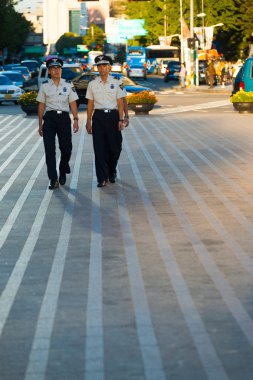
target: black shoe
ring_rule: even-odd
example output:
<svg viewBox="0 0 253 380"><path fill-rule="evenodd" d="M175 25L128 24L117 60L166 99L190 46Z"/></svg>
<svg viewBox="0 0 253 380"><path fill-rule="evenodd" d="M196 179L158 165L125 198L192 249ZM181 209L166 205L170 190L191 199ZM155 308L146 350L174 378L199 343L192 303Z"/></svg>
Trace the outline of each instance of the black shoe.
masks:
<svg viewBox="0 0 253 380"><path fill-rule="evenodd" d="M60 173L59 180L60 185L64 185L66 182L66 174L64 173Z"/></svg>
<svg viewBox="0 0 253 380"><path fill-rule="evenodd" d="M110 177L109 178L110 183L115 183L116 181L116 175L114 175Z"/></svg>
<svg viewBox="0 0 253 380"><path fill-rule="evenodd" d="M50 184L48 188L51 190L57 189L59 187L59 183L58 180L50 180Z"/></svg>
<svg viewBox="0 0 253 380"><path fill-rule="evenodd" d="M107 185L107 181L102 181L104 182L99 182L97 185L98 188L105 187Z"/></svg>

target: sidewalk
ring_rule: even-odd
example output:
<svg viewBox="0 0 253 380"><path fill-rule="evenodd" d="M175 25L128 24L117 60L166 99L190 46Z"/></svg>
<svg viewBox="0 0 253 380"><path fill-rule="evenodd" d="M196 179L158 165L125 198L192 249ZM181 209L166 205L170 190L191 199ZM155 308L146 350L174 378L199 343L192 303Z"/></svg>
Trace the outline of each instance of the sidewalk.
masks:
<svg viewBox="0 0 253 380"><path fill-rule="evenodd" d="M182 91L192 92L190 93L199 92L207 93L226 94L231 95L232 93L232 85L228 85L223 87L221 85L217 85L212 88L211 88L207 85L201 85L197 86L193 85L188 88L187 88ZM178 85L174 85L176 86L172 86L172 88L180 90L182 90L180 86Z"/></svg>
<svg viewBox="0 0 253 380"><path fill-rule="evenodd" d="M253 278L253 149L252 116L226 113L214 108L211 114L205 111L131 117L129 126L124 132L124 144L119 164L117 182L99 190L96 186L92 142L84 127L86 112L80 111L81 132L73 135L72 173L68 176L66 185L54 191L48 191L43 144L37 133L37 117L13 116L0 114L0 356L0 380L252 380L253 366L253 302L252 298Z"/></svg>

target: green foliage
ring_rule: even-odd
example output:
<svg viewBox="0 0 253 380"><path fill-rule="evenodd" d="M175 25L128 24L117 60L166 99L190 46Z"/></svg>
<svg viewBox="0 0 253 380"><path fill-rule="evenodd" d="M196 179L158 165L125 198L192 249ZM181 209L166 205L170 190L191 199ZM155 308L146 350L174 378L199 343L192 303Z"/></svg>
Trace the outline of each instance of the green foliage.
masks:
<svg viewBox="0 0 253 380"><path fill-rule="evenodd" d="M14 0L0 0L0 51L7 46L9 53L14 52L20 50L26 39L29 33L33 31L33 27L31 23L25 19L23 15L15 11L14 6Z"/></svg>
<svg viewBox="0 0 253 380"><path fill-rule="evenodd" d="M249 45L251 38L253 18L253 0L194 0L194 26L202 26L202 19L196 16L203 11L206 15L204 19L204 25L207 26L215 25L219 23L223 23L223 27L214 28L215 39L226 59L231 60L235 60L239 58L246 58L248 54ZM145 41L145 45L158 43L158 36L163 36L166 29L166 35L180 34L180 0L151 0L149 1L137 1L129 2L125 12L128 18L143 18L145 21L145 28L148 33L143 41ZM190 30L190 0L182 0L182 8L183 16ZM178 38L173 38L173 46L179 43ZM137 37L128 44L135 44L140 37ZM166 15L166 28L164 25ZM204 9L201 8L203 3Z"/></svg>
<svg viewBox="0 0 253 380"><path fill-rule="evenodd" d="M82 44L82 37L81 37L74 33L68 32L69 33L64 33L57 41L55 46L57 51L59 54L63 54L64 50L64 48L68 48L75 47L77 46L75 45Z"/></svg>
<svg viewBox="0 0 253 380"><path fill-rule="evenodd" d="M237 93L230 97L230 101L231 103L244 102L253 102L253 92L246 92L242 90L241 90L237 92Z"/></svg>
<svg viewBox="0 0 253 380"><path fill-rule="evenodd" d="M26 106L31 105L37 105L38 103L36 99L38 94L38 92L36 91L31 91L26 93L25 93L20 96L18 100L18 104Z"/></svg>
<svg viewBox="0 0 253 380"><path fill-rule="evenodd" d="M87 35L82 37L70 32L66 33L63 34L57 41L55 46L57 51L60 55L64 53L64 48L68 48L75 47L80 44L82 44L87 45L90 50L103 50L104 40L104 34L101 28L94 24L91 24L87 32Z"/></svg>
<svg viewBox="0 0 253 380"><path fill-rule="evenodd" d="M132 94L127 96L126 99L128 104L153 104L157 103L158 100L157 100L156 96L148 91L143 91L141 92Z"/></svg>

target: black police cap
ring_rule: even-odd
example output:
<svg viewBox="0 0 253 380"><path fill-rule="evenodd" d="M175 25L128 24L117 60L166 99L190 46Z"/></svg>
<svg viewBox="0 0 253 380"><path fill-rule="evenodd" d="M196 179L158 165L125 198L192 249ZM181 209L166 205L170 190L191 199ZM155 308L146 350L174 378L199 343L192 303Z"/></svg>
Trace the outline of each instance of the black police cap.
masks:
<svg viewBox="0 0 253 380"><path fill-rule="evenodd" d="M112 65L113 62L110 56L102 55L97 55L99 56L95 57L95 63L98 65L102 65L100 64L107 65L105 64L109 65Z"/></svg>
<svg viewBox="0 0 253 380"><path fill-rule="evenodd" d="M63 66L63 62L60 58L56 57L57 58L51 58L46 61L46 65L48 69L49 68L55 66L61 67Z"/></svg>

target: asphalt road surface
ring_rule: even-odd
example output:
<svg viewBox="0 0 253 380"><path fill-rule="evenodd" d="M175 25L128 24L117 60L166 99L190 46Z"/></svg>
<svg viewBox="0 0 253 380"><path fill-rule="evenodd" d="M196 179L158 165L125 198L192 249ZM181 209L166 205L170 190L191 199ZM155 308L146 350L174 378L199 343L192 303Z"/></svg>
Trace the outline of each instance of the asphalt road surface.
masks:
<svg viewBox="0 0 253 380"><path fill-rule="evenodd" d="M159 94L159 98L166 98L164 105L159 103L148 116L136 116L131 112L130 126L124 131L123 149L119 164L117 182L99 190L96 186L91 137L85 131L86 110L80 109L80 133L73 135L72 171L65 186L49 192L42 138L38 137L36 116L28 117L15 105L0 106L0 380L245 380L252 380L253 368L253 305L252 298L253 276L253 131L251 114L240 114L234 111L226 95L215 95L196 99L194 94Z"/></svg>

